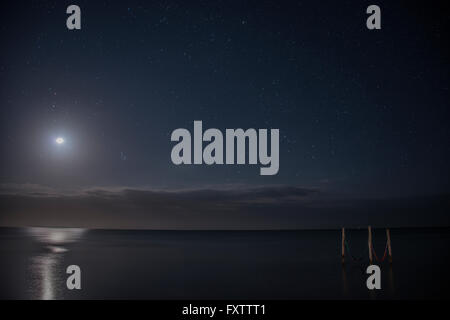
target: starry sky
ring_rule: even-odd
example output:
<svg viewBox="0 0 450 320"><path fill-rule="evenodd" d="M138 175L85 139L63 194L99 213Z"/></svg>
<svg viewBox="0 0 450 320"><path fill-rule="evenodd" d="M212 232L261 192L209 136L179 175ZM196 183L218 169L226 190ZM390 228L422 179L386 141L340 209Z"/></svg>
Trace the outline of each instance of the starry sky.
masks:
<svg viewBox="0 0 450 320"><path fill-rule="evenodd" d="M404 223L406 212L414 213L411 224L448 225L450 161L449 94L449 17L443 2L377 1L382 13L382 29L371 31L366 28L366 9L373 1L19 1L6 3L1 12L0 91L1 118L0 225L70 225L119 227L180 228L262 227L268 228L336 226L345 223ZM259 176L260 165L176 166L170 160L172 130L186 128L193 132L193 120L203 120L203 128L276 128L280 130L280 170L276 176ZM66 29L66 7L71 4L80 5L82 30L70 31ZM56 146L53 140L61 135L65 140L64 146ZM425 214L432 206L435 215Z"/></svg>

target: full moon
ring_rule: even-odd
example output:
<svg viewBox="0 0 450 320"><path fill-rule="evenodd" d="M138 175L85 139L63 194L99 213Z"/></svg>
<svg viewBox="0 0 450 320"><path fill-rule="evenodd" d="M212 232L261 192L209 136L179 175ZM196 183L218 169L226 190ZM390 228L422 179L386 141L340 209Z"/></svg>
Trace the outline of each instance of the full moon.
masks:
<svg viewBox="0 0 450 320"><path fill-rule="evenodd" d="M58 137L56 140L56 143L59 144L63 144L64 143L64 139L62 137Z"/></svg>

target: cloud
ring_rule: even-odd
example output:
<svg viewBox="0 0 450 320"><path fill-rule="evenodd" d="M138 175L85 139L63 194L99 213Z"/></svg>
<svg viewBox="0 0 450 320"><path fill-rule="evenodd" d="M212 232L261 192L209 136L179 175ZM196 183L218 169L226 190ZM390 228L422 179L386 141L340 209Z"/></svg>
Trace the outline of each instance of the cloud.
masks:
<svg viewBox="0 0 450 320"><path fill-rule="evenodd" d="M273 186L245 186L241 185L192 189L169 190L109 187L84 189L72 191L63 191L31 184L22 185L1 185L0 190L1 210L0 225L73 226L103 228L189 228L267 228L271 228L276 218L267 213L268 208L280 207L290 204L298 204L318 194L317 190L313 189L279 185Z"/></svg>
<svg viewBox="0 0 450 320"><path fill-rule="evenodd" d="M0 226L46 226L133 229L282 229L329 228L373 225L377 226L450 225L448 213L450 206L450 195L388 199L352 199L332 196L317 189L282 185L256 186L234 185L180 190L108 187L73 190L61 190L29 184L22 185L0 185Z"/></svg>
<svg viewBox="0 0 450 320"><path fill-rule="evenodd" d="M12 195L16 194L17 195L28 195L45 196L54 195L58 194L57 191L50 187L44 186L38 184L26 183L22 184L8 183L0 184L0 194L5 195L5 194Z"/></svg>

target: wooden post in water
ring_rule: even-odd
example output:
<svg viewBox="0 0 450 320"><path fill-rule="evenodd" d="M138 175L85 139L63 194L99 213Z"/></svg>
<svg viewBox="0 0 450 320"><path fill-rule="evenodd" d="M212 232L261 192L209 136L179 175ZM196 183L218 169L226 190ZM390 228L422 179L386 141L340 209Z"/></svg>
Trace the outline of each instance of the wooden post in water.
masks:
<svg viewBox="0 0 450 320"><path fill-rule="evenodd" d="M371 265L373 260L372 255L372 237L371 226L368 226L368 242L369 258L370 263Z"/></svg>
<svg viewBox="0 0 450 320"><path fill-rule="evenodd" d="M392 265L392 254L391 243L390 234L390 230L387 228L386 230L387 242L389 258L389 261Z"/></svg>
<svg viewBox="0 0 450 320"><path fill-rule="evenodd" d="M345 262L345 228L342 228L342 252L341 250L342 254L342 264L346 263Z"/></svg>

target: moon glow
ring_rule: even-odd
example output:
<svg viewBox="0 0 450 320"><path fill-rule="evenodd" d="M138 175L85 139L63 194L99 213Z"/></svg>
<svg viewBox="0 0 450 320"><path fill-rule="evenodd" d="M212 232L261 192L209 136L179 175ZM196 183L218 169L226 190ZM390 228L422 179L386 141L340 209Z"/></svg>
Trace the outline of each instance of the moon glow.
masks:
<svg viewBox="0 0 450 320"><path fill-rule="evenodd" d="M58 137L55 141L56 141L56 143L60 145L64 143L64 139L62 137Z"/></svg>

